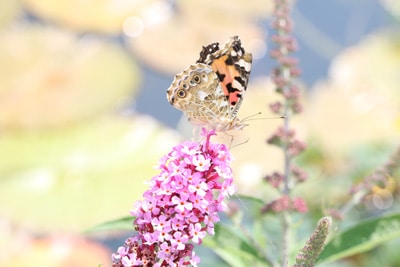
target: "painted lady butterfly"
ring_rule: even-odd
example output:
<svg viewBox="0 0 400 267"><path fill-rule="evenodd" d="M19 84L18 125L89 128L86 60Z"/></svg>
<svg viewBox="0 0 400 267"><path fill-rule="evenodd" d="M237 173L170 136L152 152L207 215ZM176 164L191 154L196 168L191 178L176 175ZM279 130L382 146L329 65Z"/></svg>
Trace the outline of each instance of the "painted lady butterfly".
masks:
<svg viewBox="0 0 400 267"><path fill-rule="evenodd" d="M184 112L191 123L223 132L235 129L241 129L246 125L236 117L246 91L251 69L252 57L251 53L246 53L238 36L234 36L226 43L222 49L219 48L219 43L213 43L204 47L200 53L200 57L195 64L191 65L182 72L176 75L171 85L167 90L167 99L174 107Z"/></svg>

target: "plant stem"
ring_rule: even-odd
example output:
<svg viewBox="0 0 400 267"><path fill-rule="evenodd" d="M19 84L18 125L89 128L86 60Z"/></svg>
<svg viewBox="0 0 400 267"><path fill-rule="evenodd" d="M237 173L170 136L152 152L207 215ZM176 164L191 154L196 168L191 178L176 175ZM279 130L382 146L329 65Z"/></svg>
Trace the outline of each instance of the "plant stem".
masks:
<svg viewBox="0 0 400 267"><path fill-rule="evenodd" d="M284 183L283 194L285 195L289 195L290 193L289 181L290 175L290 163L291 159L288 152L288 144L289 143L285 142L283 147L284 159ZM286 133L289 132L289 123L288 106L287 101L285 101L284 118L284 130Z"/></svg>
<svg viewBox="0 0 400 267"><path fill-rule="evenodd" d="M282 267L286 267L288 263L289 248L290 232L290 214L287 212L283 212L282 215L283 224L282 243L281 249L282 251L282 260L281 265Z"/></svg>

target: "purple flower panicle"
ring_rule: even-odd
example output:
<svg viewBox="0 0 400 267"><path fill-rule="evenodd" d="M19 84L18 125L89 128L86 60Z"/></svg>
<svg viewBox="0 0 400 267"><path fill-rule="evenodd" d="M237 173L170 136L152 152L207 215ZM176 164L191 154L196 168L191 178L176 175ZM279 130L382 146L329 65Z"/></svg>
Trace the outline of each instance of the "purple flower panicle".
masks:
<svg viewBox="0 0 400 267"><path fill-rule="evenodd" d="M210 143L210 137L216 133L203 131L206 140L199 143L195 142L185 142L176 146L165 156L160 160L158 168L161 172L152 178L149 189L143 194L144 200L136 202L131 213L135 217L134 226L137 233L126 240L124 245L118 248L117 252L112 255L114 267L131 266L197 266L200 260L193 250L195 244L201 244L206 234L214 235L214 223L219 221L218 212L224 209L223 199L234 193L235 189L233 184L232 171L229 165L231 157L226 145Z"/></svg>
<svg viewBox="0 0 400 267"><path fill-rule="evenodd" d="M273 201L263 206L261 210L262 213L272 212L275 213L280 213L288 211L295 211L300 213L304 213L308 211L308 208L306 203L301 197L293 198L284 195Z"/></svg>

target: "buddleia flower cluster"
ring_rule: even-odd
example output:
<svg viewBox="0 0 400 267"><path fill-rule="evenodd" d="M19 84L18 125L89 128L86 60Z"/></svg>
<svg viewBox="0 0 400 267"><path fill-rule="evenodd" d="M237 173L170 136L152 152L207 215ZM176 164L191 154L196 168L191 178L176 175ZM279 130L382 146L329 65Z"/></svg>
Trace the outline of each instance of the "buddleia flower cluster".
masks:
<svg viewBox="0 0 400 267"><path fill-rule="evenodd" d="M200 260L193 250L195 244L201 244L205 235L214 235L214 224L219 221L218 212L225 208L223 200L234 193L235 189L233 184L232 171L229 165L231 156L226 146L222 144L214 144L210 142L210 137L216 133L203 130L204 141L200 142L185 142L176 146L160 160L158 168L160 170L159 174L153 177L149 183L150 187L143 195L144 199L136 202L131 214L136 217L134 224L136 234L126 240L124 245L118 248L117 252L112 255L114 267L127 266L197 266Z"/></svg>

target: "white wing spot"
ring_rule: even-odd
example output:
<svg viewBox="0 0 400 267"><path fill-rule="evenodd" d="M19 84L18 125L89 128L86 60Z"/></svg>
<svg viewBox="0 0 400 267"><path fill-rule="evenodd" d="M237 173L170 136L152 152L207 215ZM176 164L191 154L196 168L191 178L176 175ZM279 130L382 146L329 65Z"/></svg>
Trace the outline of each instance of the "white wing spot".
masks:
<svg viewBox="0 0 400 267"><path fill-rule="evenodd" d="M245 90L244 89L242 85L236 80L233 80L232 85L232 87L237 89L241 92Z"/></svg>
<svg viewBox="0 0 400 267"><path fill-rule="evenodd" d="M202 101L207 97L207 93L206 93L203 91L198 91L198 95L199 99L203 100Z"/></svg>
<svg viewBox="0 0 400 267"><path fill-rule="evenodd" d="M244 59L240 59L239 62L238 62L241 67L245 67L243 68L248 72L250 72L251 68L251 64L245 61Z"/></svg>

